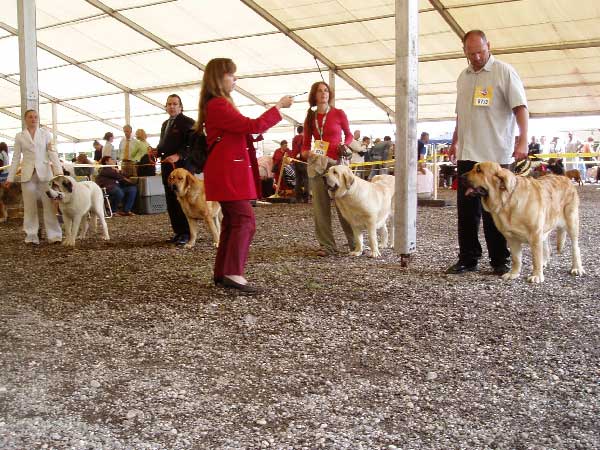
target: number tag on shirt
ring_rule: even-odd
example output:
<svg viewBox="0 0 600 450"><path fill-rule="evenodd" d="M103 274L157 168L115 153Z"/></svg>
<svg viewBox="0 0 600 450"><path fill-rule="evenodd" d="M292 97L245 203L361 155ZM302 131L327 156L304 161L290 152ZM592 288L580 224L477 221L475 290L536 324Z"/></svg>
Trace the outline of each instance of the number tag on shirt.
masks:
<svg viewBox="0 0 600 450"><path fill-rule="evenodd" d="M475 88L473 104L475 106L479 106L488 107L492 105L493 99L493 87L489 86L485 87L480 86L476 86Z"/></svg>
<svg viewBox="0 0 600 450"><path fill-rule="evenodd" d="M329 142L321 140L315 140L314 143L312 150L311 148L311 153L319 155L326 156L329 145Z"/></svg>

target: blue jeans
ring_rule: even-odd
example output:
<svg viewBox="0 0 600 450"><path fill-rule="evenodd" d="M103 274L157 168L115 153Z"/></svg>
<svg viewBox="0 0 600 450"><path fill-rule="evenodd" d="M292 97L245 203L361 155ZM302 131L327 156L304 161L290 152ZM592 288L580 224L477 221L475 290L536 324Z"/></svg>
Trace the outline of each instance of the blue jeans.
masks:
<svg viewBox="0 0 600 450"><path fill-rule="evenodd" d="M112 211L116 212L120 203L123 202L123 212L127 213L130 212L134 204L137 193L137 188L134 184L130 186L116 186L108 193Z"/></svg>

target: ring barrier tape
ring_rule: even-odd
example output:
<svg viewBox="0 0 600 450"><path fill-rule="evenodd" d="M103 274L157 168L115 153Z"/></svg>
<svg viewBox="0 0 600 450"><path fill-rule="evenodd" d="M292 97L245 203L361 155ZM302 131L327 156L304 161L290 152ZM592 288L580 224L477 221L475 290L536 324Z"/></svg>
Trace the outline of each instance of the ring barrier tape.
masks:
<svg viewBox="0 0 600 450"><path fill-rule="evenodd" d="M600 152L594 153L561 153L539 154L527 157L532 160L538 159L563 158L567 159L572 158L587 158L600 157ZM376 165L384 165L386 164L395 163L395 159L389 159L391 160L356 163L351 163L349 167L352 168L366 167ZM119 164L111 165L87 164L73 164L72 167L91 167L95 168L110 167L119 167ZM290 161L298 162L304 164L308 163L294 158L288 157L286 158ZM433 162L433 157L429 156L424 160L420 160L417 162ZM153 166L156 165L151 163L145 164L138 164L135 166ZM597 161L578 161L584 164L599 162ZM10 168L10 165L0 166L0 170ZM439 161L436 164L448 163L449 162ZM437 159L444 156L442 155L437 155Z"/></svg>

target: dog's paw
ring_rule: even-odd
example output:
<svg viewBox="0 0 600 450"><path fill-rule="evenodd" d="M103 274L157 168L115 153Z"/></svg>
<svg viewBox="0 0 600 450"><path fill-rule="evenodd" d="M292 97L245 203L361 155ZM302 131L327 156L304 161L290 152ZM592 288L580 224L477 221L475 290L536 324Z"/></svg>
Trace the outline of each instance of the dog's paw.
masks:
<svg viewBox="0 0 600 450"><path fill-rule="evenodd" d="M576 276L583 276L585 273L586 272L582 269L584 268L572 268L570 272L571 275Z"/></svg>
<svg viewBox="0 0 600 450"><path fill-rule="evenodd" d="M351 256L360 256L362 255L362 251L352 251L348 254Z"/></svg>
<svg viewBox="0 0 600 450"><path fill-rule="evenodd" d="M110 237L108 236L104 236L101 238L105 241L109 241L110 239Z"/></svg>
<svg viewBox="0 0 600 450"><path fill-rule="evenodd" d="M509 272L503 275L502 274L502 279L507 281L515 279L519 277L521 273L517 272Z"/></svg>
<svg viewBox="0 0 600 450"><path fill-rule="evenodd" d="M381 257L381 253L380 251L374 252L376 251L371 251L370 255L368 255L372 258L376 258Z"/></svg>
<svg viewBox="0 0 600 450"><path fill-rule="evenodd" d="M214 242L213 244L214 248L218 248L219 244L218 242Z"/></svg>
<svg viewBox="0 0 600 450"><path fill-rule="evenodd" d="M540 275L531 275L527 277L527 281L531 283L540 283L544 282L544 278L543 274L538 274Z"/></svg>
<svg viewBox="0 0 600 450"><path fill-rule="evenodd" d="M69 247L75 247L75 240L64 240L61 244Z"/></svg>
<svg viewBox="0 0 600 450"><path fill-rule="evenodd" d="M187 243L183 246L183 248L188 249L190 249L194 247L195 243L192 243L191 241Z"/></svg>

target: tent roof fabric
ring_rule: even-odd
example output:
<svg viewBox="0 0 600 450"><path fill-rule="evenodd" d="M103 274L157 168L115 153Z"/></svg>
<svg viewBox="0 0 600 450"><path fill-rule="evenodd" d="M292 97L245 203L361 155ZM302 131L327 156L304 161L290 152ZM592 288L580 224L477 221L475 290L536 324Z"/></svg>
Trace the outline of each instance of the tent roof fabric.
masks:
<svg viewBox="0 0 600 450"><path fill-rule="evenodd" d="M41 123L48 125L52 122L51 102L57 102L58 142L88 142L111 130L118 136L125 121L125 91L130 93L131 124L136 128L145 128L149 135L156 134L166 115L161 106L170 92L181 94L187 114L195 118L203 66L213 57L231 57L238 65L236 102L244 113L258 114L285 94L305 93L313 82L335 73L336 104L344 109L353 123L387 123L395 107L395 2L388 0L151 0L36 0ZM579 0L575 6L571 0L419 0L419 121L454 119L456 78L466 65L459 36L468 29L484 29L496 56L514 66L525 84L532 116L600 114L600 3L595 0ZM17 0L6 0L0 14L0 138L9 141L20 128L19 59L17 32ZM308 105L304 94L286 114L288 128L303 121Z"/></svg>

